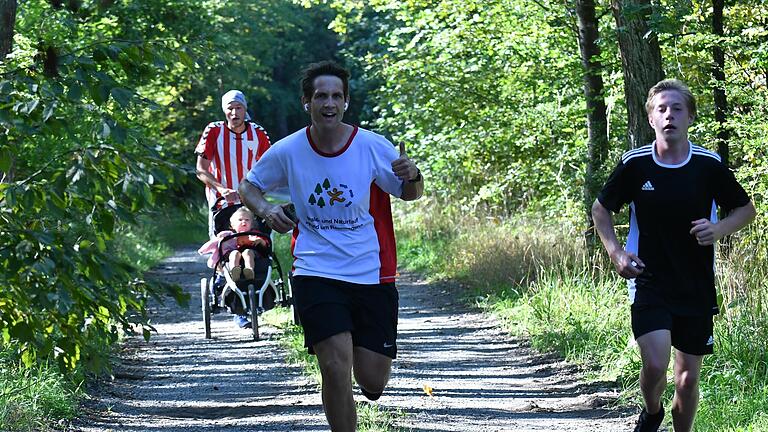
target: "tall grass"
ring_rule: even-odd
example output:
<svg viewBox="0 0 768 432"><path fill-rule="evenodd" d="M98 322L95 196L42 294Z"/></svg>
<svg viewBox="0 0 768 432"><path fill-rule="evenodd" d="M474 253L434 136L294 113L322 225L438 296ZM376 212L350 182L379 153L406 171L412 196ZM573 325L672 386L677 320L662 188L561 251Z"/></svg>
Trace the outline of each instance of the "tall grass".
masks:
<svg viewBox="0 0 768 432"><path fill-rule="evenodd" d="M0 407L0 430L7 431L44 431L51 430L59 421L72 418L76 413L78 399L81 393L78 385L68 380L57 371L56 367L45 364L37 365L31 368L25 368L20 361L14 354L12 346L6 346L0 357Z"/></svg>
<svg viewBox="0 0 768 432"><path fill-rule="evenodd" d="M567 359L587 366L598 378L615 380L623 386L626 397L636 403L641 403L638 387L639 356L632 340L625 283L615 272L602 251L587 252L578 224L568 220L547 220L535 213L504 221L493 218L482 218L433 204L418 207L406 204L397 208L399 256L406 266L419 270L432 277L458 279L467 287L466 296L499 317L511 333L529 337L533 346L544 351L555 351ZM765 429L768 404L768 287L766 271L768 245L762 227L754 227L732 239L730 249L719 254L718 284L723 311L716 319L716 353L705 358L701 387L702 399L695 429L703 431L744 431ZM667 395L673 392L671 377Z"/></svg>

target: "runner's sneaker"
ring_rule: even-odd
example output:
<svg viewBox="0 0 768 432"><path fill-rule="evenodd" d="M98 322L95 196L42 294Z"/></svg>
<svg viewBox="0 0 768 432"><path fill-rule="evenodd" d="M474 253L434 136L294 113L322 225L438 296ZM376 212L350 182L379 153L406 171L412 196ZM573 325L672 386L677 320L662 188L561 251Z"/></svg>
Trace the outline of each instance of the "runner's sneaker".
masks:
<svg viewBox="0 0 768 432"><path fill-rule="evenodd" d="M361 393L368 399L372 401L376 401L377 400L381 397L382 393L373 393L369 392L362 387L360 387Z"/></svg>
<svg viewBox="0 0 768 432"><path fill-rule="evenodd" d="M634 432L657 432L659 427L661 424L664 417L664 409L662 405L658 413L652 415L647 412L645 408L643 408L638 419Z"/></svg>
<svg viewBox="0 0 768 432"><path fill-rule="evenodd" d="M251 321L249 320L247 315L235 315L233 321L241 328L250 328L251 326Z"/></svg>

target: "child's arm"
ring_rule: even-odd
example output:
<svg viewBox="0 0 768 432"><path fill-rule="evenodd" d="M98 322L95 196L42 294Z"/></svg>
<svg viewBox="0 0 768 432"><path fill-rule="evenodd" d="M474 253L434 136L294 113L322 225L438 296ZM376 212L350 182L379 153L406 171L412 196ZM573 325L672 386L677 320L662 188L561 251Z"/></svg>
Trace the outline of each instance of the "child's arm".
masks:
<svg viewBox="0 0 768 432"><path fill-rule="evenodd" d="M267 245L267 241L263 238L260 236L255 235L251 235L247 238L253 243L254 246L261 246L259 245L265 246Z"/></svg>

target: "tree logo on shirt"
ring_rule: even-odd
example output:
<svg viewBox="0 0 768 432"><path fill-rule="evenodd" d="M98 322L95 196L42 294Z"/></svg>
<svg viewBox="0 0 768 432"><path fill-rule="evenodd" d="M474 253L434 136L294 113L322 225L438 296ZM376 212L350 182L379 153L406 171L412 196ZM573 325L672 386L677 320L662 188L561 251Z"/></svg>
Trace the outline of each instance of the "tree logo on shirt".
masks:
<svg viewBox="0 0 768 432"><path fill-rule="evenodd" d="M308 203L323 208L327 205L331 206L342 205L345 207L349 207L352 203L351 199L354 198L353 190L346 185L341 183L337 186L332 186L328 178L325 178L321 185L321 182L316 183L313 193L311 193L308 199Z"/></svg>

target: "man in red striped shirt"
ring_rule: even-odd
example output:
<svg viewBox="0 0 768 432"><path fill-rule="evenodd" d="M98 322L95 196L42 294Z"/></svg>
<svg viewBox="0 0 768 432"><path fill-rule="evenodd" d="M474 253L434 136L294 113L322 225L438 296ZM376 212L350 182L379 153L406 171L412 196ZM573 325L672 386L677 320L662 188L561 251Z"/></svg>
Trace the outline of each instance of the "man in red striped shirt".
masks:
<svg viewBox="0 0 768 432"><path fill-rule="evenodd" d="M209 207L213 205L216 199L223 196L231 203L239 200L237 189L241 181L255 163L270 146L270 140L265 130L257 124L251 121L247 113L247 104L243 93L238 90L230 90L222 96L221 104L226 120L208 123L195 149L197 157L196 168L196 175L206 186L206 195ZM209 235L213 236L213 222L209 216Z"/></svg>

